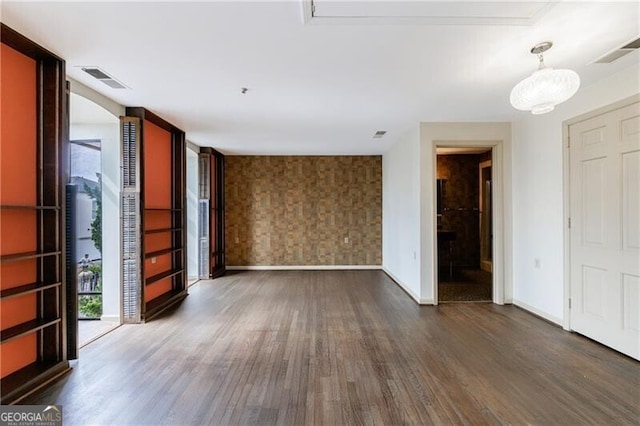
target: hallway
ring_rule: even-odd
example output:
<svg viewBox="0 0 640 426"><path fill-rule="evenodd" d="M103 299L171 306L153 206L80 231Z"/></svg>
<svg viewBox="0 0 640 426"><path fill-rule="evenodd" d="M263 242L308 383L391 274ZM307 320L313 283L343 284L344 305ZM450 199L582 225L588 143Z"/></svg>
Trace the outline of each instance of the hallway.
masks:
<svg viewBox="0 0 640 426"><path fill-rule="evenodd" d="M640 417L640 368L637 362L578 335L569 333L515 307L490 304L451 304L437 307L417 305L381 271L234 272L214 281L201 281L190 288L190 294L178 308L144 325L125 325L80 350L80 360L69 374L49 388L23 400L23 404L62 404L65 424L439 424L443 423L632 424Z"/></svg>

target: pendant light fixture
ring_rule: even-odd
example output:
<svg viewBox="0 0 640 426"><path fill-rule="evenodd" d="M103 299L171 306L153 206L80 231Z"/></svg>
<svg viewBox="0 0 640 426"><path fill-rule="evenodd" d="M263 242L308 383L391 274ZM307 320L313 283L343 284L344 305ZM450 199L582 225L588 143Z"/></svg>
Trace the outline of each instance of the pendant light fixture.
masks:
<svg viewBox="0 0 640 426"><path fill-rule="evenodd" d="M576 72L568 69L555 69L545 66L543 58L543 53L550 49L554 43L548 41L537 44L531 49L531 53L537 55L539 59L539 68L531 75L517 84L512 90L510 96L510 100L513 107L519 110L530 111L534 114L543 114L552 111L556 106L572 97L577 91L580 85L580 78Z"/></svg>

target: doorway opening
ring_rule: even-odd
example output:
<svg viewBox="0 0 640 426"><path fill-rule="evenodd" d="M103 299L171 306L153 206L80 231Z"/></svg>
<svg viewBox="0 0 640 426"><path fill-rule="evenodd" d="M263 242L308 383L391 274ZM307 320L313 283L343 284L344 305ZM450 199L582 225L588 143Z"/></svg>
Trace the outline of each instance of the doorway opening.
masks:
<svg viewBox="0 0 640 426"><path fill-rule="evenodd" d="M438 302L491 302L493 298L493 252L492 147L436 147L437 229L437 268Z"/></svg>
<svg viewBox="0 0 640 426"><path fill-rule="evenodd" d="M119 217L118 197L114 197L113 181L119 177L119 164L113 162L119 160L119 122L117 118L95 103L81 96L71 93L69 101L70 118L69 123L70 142L69 146L68 177L66 188L68 212L67 227L68 272L76 279L73 290L68 294L77 304L77 329L69 333L70 344L76 348L82 347L120 325L119 276L117 267L119 259L118 251L113 249L114 240L119 236L111 230L118 229Z"/></svg>

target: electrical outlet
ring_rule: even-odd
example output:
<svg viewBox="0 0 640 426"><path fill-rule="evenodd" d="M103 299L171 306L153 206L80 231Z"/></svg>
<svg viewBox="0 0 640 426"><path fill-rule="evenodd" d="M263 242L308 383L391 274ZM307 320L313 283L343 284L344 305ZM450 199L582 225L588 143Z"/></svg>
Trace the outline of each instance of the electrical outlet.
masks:
<svg viewBox="0 0 640 426"><path fill-rule="evenodd" d="M344 243L347 244L349 243L349 238L347 237L344 238Z"/></svg>

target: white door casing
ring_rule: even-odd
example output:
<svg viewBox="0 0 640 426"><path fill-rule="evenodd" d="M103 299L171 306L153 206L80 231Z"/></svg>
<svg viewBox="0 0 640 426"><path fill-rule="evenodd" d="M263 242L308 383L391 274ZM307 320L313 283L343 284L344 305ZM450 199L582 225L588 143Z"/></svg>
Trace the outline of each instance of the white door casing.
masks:
<svg viewBox="0 0 640 426"><path fill-rule="evenodd" d="M640 101L569 125L570 211L570 328L636 359L640 359Z"/></svg>
<svg viewBox="0 0 640 426"><path fill-rule="evenodd" d="M490 159L479 164L479 207L480 213L479 218L480 240L480 268L487 272L492 272L492 250L491 246L492 238L491 222L492 210L491 205L485 205L485 198L491 201L492 179L489 179L488 187L484 178L486 169L489 169L489 175L491 174L492 162Z"/></svg>

